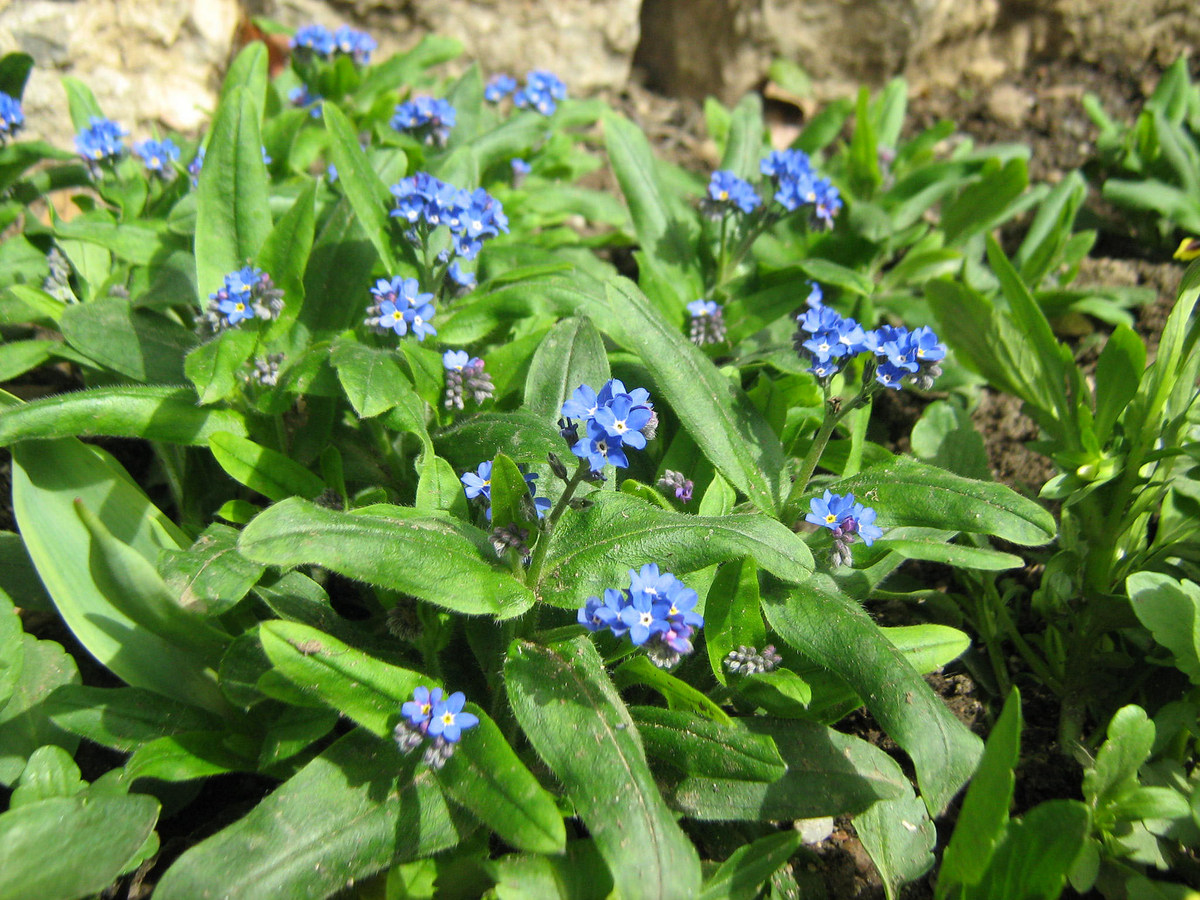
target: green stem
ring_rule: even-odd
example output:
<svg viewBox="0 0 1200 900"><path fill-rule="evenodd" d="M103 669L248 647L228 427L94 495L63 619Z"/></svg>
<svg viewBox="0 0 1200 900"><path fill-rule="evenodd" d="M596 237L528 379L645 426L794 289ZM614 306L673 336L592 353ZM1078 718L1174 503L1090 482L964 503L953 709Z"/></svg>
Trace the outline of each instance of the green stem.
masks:
<svg viewBox="0 0 1200 900"><path fill-rule="evenodd" d="M530 566L526 574L526 584L532 587L538 585L551 534L557 522L569 504L574 492L590 472L590 466L586 459L580 459L576 470L568 481L557 503L543 521L542 532L538 539Z"/></svg>
<svg viewBox="0 0 1200 900"><path fill-rule="evenodd" d="M799 515L800 504L820 458L834 430L843 417L851 410L845 406L835 410L835 404L826 400L826 415L815 436L802 462L784 506L782 521L790 525Z"/></svg>

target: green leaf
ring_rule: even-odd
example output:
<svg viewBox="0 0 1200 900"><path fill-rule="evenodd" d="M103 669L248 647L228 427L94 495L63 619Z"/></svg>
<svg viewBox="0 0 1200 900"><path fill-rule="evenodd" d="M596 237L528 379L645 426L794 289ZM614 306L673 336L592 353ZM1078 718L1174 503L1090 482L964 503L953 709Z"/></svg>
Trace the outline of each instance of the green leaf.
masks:
<svg viewBox="0 0 1200 900"><path fill-rule="evenodd" d="M986 571L1002 571L1023 567L1024 561L1019 556L994 550L953 543L931 537L927 538L888 538L884 537L876 541L875 548L896 552L907 558L942 563L959 568Z"/></svg>
<svg viewBox="0 0 1200 900"><path fill-rule="evenodd" d="M566 841L565 827L553 796L543 788L516 755L495 723L477 706L468 703L468 709L479 717L479 725L467 731L438 776L444 791L454 800L468 810L506 842L517 849L535 853L556 854L563 852Z"/></svg>
<svg viewBox="0 0 1200 900"><path fill-rule="evenodd" d="M418 467L419 478L414 506L419 512L430 513L444 511L459 519L466 519L468 514L467 502L461 481L447 461L433 454L423 454Z"/></svg>
<svg viewBox="0 0 1200 900"><path fill-rule="evenodd" d="M38 640L30 635L22 635L21 670L7 703L0 711L0 785L10 786L22 772L29 757L41 746L55 743L73 753L78 745L78 739L56 727L48 717L44 704L48 696L57 688L66 684L78 684L79 676L75 661L55 642Z"/></svg>
<svg viewBox="0 0 1200 900"><path fill-rule="evenodd" d="M362 318L362 305L345 302L347 297L366 296L371 282L372 269L378 259L378 254L348 200L343 198L325 219L313 245L304 279L304 304L299 315L299 321L312 332L339 332Z"/></svg>
<svg viewBox="0 0 1200 900"><path fill-rule="evenodd" d="M155 634L194 657L192 670L200 661L215 669L231 638L197 614L183 608L159 575L155 566L135 548L113 534L102 519L78 499L74 505L77 516L86 529L90 538L88 561L92 582L114 608L142 628ZM164 693L162 685L155 688Z"/></svg>
<svg viewBox="0 0 1200 900"><path fill-rule="evenodd" d="M30 73L34 64L33 57L26 53L18 52L9 52L0 58L0 90L17 100L21 100Z"/></svg>
<svg viewBox="0 0 1200 900"><path fill-rule="evenodd" d="M159 803L147 795L100 795L53 799L27 805L0 814L0 895L13 900L69 900L106 890L150 836L158 819Z"/></svg>
<svg viewBox="0 0 1200 900"><path fill-rule="evenodd" d="M71 76L64 76L61 81L67 94L69 109L73 127L76 133L83 131L90 126L90 117L103 117L103 112L90 88L82 81Z"/></svg>
<svg viewBox="0 0 1200 900"><path fill-rule="evenodd" d="M759 163L764 154L764 130L762 97L754 92L749 92L739 102L732 112L729 132L719 169L731 171L741 179L755 179L760 176Z"/></svg>
<svg viewBox="0 0 1200 900"><path fill-rule="evenodd" d="M323 104L324 123L330 138L330 154L338 174L338 183L354 211L367 237L376 249L388 272L395 272L395 257L389 239L389 220L387 210L391 199L387 188L371 165L350 122L336 104Z"/></svg>
<svg viewBox="0 0 1200 900"><path fill-rule="evenodd" d="M315 225L315 200L318 183L315 179L309 181L283 216L275 224L255 258L256 265L270 275L274 284L284 292L284 316L290 319L297 315L303 296L303 278L314 239Z"/></svg>
<svg viewBox="0 0 1200 900"><path fill-rule="evenodd" d="M509 854L488 865L488 869L495 881L495 895L498 900L604 900L612 894L613 884L608 868L591 840L576 840L567 842L565 856L553 857ZM402 898L417 898L417 894L401 893ZM433 891L432 882L428 890Z"/></svg>
<svg viewBox="0 0 1200 900"><path fill-rule="evenodd" d="M402 703L410 699L414 688L430 680L422 674L381 661L314 628L294 622L268 621L259 626L259 635L266 655L281 674L304 692L351 719L381 738L390 738Z"/></svg>
<svg viewBox="0 0 1200 900"><path fill-rule="evenodd" d="M206 894L236 900L266 897L319 898L329 896L397 861L427 856L458 844L463 830L451 814L431 772L424 767L413 770L417 757L400 758L394 745L357 730L332 745L237 822L187 850L168 870L155 889L156 900L189 900Z"/></svg>
<svg viewBox="0 0 1200 900"><path fill-rule="evenodd" d="M723 661L728 654L740 646L753 647L761 651L766 643L766 631L759 608L760 603L757 567L749 557L725 563L719 568L706 596L704 608L706 646L713 674L721 684L727 684L727 676Z"/></svg>
<svg viewBox="0 0 1200 900"><path fill-rule="evenodd" d="M281 501L296 496L313 499L325 489L324 482L316 475L284 454L255 443L247 438L226 432L217 432L210 437L209 446L218 464L235 480L274 501Z"/></svg>
<svg viewBox="0 0 1200 900"><path fill-rule="evenodd" d="M680 829L662 799L649 772L633 720L614 689L592 644L583 637L546 647L518 640L510 646L504 668L507 692L515 714L531 744L561 782L611 870L617 895L651 898L694 897L700 888L700 865L695 849Z"/></svg>
<svg viewBox="0 0 1200 900"><path fill-rule="evenodd" d="M66 750L56 745L43 745L31 754L10 799L9 809L13 809L46 800L75 796L87 788L87 783L82 780L80 769Z"/></svg>
<svg viewBox="0 0 1200 900"><path fill-rule="evenodd" d="M841 815L860 812L879 800L897 797L911 790L901 769L887 754L864 741L811 722L757 716L735 720L737 728L747 735L772 739L788 769L780 778L771 782L687 774L663 787L671 807L687 816L706 821L764 821Z"/></svg>
<svg viewBox="0 0 1200 900"><path fill-rule="evenodd" d="M1139 621L1150 631L1156 642L1170 650L1174 657L1174 664L1192 680L1193 684L1200 684L1200 588L1190 581L1178 581L1165 574L1149 572L1137 572L1127 578L1126 587L1133 610Z"/></svg>
<svg viewBox="0 0 1200 900"><path fill-rule="evenodd" d="M225 275L240 268L257 256L272 228L268 199L268 176L262 157L260 122L263 106L262 98L254 96L251 87L235 84L222 99L216 111L197 190L197 214L195 244L197 268L197 288L203 298L221 287Z"/></svg>
<svg viewBox="0 0 1200 900"><path fill-rule="evenodd" d="M36 438L92 437L97 436L134 437L188 445L205 445L214 433L221 431L244 434L246 429L243 417L234 411L221 409L198 409L193 391L179 388L129 386L95 389L45 398L22 405L0 410L0 445L9 445Z"/></svg>
<svg viewBox="0 0 1200 900"><path fill-rule="evenodd" d="M1007 828L1014 787L1014 770L1018 762L1022 722L1020 692L1014 688L989 735L978 767L964 798L958 822L943 855L935 893L937 900L947 899L958 886L978 884Z"/></svg>
<svg viewBox="0 0 1200 900"><path fill-rule="evenodd" d="M804 581L811 571L812 557L803 541L783 525L758 514L736 514L720 517L701 517L664 510L627 495L593 494L593 504L586 509L565 513L551 536L545 564L537 589L544 601L566 608L580 606L583 599L621 581L629 568L636 568L652 558L664 569L681 576L734 557L752 556L761 568L787 581Z"/></svg>
<svg viewBox="0 0 1200 900"><path fill-rule="evenodd" d="M1150 756L1154 743L1156 728L1143 709L1135 705L1129 705L1118 710L1109 723L1105 741L1097 752L1093 766L1084 771L1083 794L1093 809L1103 807L1114 802L1129 790L1138 787L1138 771Z"/></svg>
<svg viewBox="0 0 1200 900"><path fill-rule="evenodd" d="M936 838L936 830L922 802L911 792L907 797L878 802L854 819L855 829L879 872L889 900L899 897L901 884L916 880L934 865L933 850Z"/></svg>
<svg viewBox="0 0 1200 900"><path fill-rule="evenodd" d="M380 414L396 406L405 395L415 395L411 383L403 371L399 356L395 351L368 347L351 338L340 338L333 343L330 358L349 401L360 418L369 418Z"/></svg>
<svg viewBox="0 0 1200 900"><path fill-rule="evenodd" d="M938 467L904 457L897 457L886 464L873 466L850 478L837 482L829 488L838 493L853 492L858 499L877 509L882 526L917 526L990 535L1018 544L1032 546L1044 544L1053 539L1057 532L1056 522L1048 511L1004 485L963 478Z"/></svg>
<svg viewBox="0 0 1200 900"><path fill-rule="evenodd" d="M1015 157L1002 164L988 162L981 178L963 189L942 208L941 227L945 233L947 245L958 245L974 235L989 230L1004 221L1010 214L1011 205L1018 199L1029 185L1026 160Z"/></svg>
<svg viewBox="0 0 1200 900"><path fill-rule="evenodd" d="M2 712L20 679L22 669L24 649L24 634L21 620L10 598L4 590L0 588L0 712Z"/></svg>
<svg viewBox="0 0 1200 900"><path fill-rule="evenodd" d="M61 315L60 324L64 336L72 346L100 365L143 383L184 383L183 358L198 342L191 330L152 311L135 308L126 299L107 297L87 303L68 306Z"/></svg>
<svg viewBox="0 0 1200 900"><path fill-rule="evenodd" d="M319 565L346 576L411 595L467 615L490 615L507 618L523 613L534 602L530 591L507 572L496 568L479 547L447 520L423 516L403 507L387 507L389 514L352 514L319 508L295 497L278 504L260 514L244 529L238 548L251 560L276 566Z"/></svg>
<svg viewBox="0 0 1200 900"><path fill-rule="evenodd" d="M157 738L140 745L124 764L128 779L149 778L171 782L181 782L234 771L255 771L255 761L229 750L229 734L223 730L202 732L186 732Z"/></svg>
<svg viewBox="0 0 1200 900"><path fill-rule="evenodd" d="M1068 800L1051 800L1038 805L1018 821L1012 821L981 879L963 893L964 900L1007 900L1018 897L1034 900L1055 900L1060 896L1068 874L1083 844L1089 825L1088 810L1082 803Z"/></svg>
<svg viewBox="0 0 1200 900"><path fill-rule="evenodd" d="M790 718L807 718L804 712L812 701L812 688L807 682L787 668L778 668L769 672L758 672L743 676L735 682L734 692L737 699L761 708L769 715Z"/></svg>
<svg viewBox="0 0 1200 900"><path fill-rule="evenodd" d="M619 690L634 684L641 684L654 690L663 696L671 710L682 710L704 717L720 725L731 725L731 719L718 705L686 682L655 666L647 657L639 655L622 663L614 673L614 683Z"/></svg>
<svg viewBox="0 0 1200 900"><path fill-rule="evenodd" d="M839 590L827 588L814 578L797 587L773 591L764 598L763 608L769 623L787 643L815 662L837 673L858 693L882 727L912 758L925 803L934 816L944 808L973 772L981 749L979 739L954 717L896 648L887 640L861 607ZM855 647L854 654L846 654L845 647Z"/></svg>
<svg viewBox="0 0 1200 900"><path fill-rule="evenodd" d="M525 384L523 409L553 422L561 414L562 405L579 386L588 385L597 391L610 379L609 364L602 337L586 316L564 318L545 337L533 356Z"/></svg>
<svg viewBox="0 0 1200 900"><path fill-rule="evenodd" d="M263 574L264 568L246 559L237 551L236 544L239 534L237 530L215 522L208 527L188 550L162 550L156 565L165 582L184 608L193 609L207 617L220 615L242 600Z"/></svg>
<svg viewBox="0 0 1200 900"><path fill-rule="evenodd" d="M663 709L658 707L638 706L630 709L649 757L684 774L748 781L774 782L786 774L787 768L772 739L768 735L755 734L736 726L727 716L723 722L682 709Z"/></svg>
<svg viewBox="0 0 1200 900"><path fill-rule="evenodd" d="M184 362L185 375L195 386L200 405L209 405L229 398L240 388L238 376L258 345L259 336L254 330L236 328L228 329L197 347L188 354Z"/></svg>
<svg viewBox="0 0 1200 900"><path fill-rule="evenodd" d="M1102 447L1106 445L1114 425L1137 392L1146 364L1146 347L1141 338L1128 326L1118 325L1110 335L1096 362L1094 391L1096 407L1093 423L1097 440Z"/></svg>
<svg viewBox="0 0 1200 900"><path fill-rule="evenodd" d="M605 316L602 326L620 343L637 353L651 370L668 403L709 460L733 486L748 496L757 508L769 514L776 514L782 489L780 478L786 466L782 447L774 431L746 394L715 368L706 356L681 334L676 323L667 323L635 285L622 278L606 284L606 305L596 317Z"/></svg>
<svg viewBox="0 0 1200 900"><path fill-rule="evenodd" d="M791 830L765 836L734 851L705 882L698 900L754 900L759 897L761 888L777 870L781 868L803 843L803 836L798 832Z"/></svg>
<svg viewBox="0 0 1200 900"><path fill-rule="evenodd" d="M250 99L257 105L257 121L261 125L265 109L266 98L269 81L269 55L267 45L262 41L252 41L244 46L229 66L220 92L219 103L229 102L237 87L244 87Z"/></svg>
<svg viewBox="0 0 1200 900"><path fill-rule="evenodd" d="M675 268L690 268L689 264L695 257L682 223L674 217L667 198L657 176L654 156L642 130L627 119L615 114L606 114L603 119L605 143L611 165L627 202L638 239L651 264Z"/></svg>
<svg viewBox="0 0 1200 900"><path fill-rule="evenodd" d="M165 697L158 693L132 687L102 688L71 684L57 688L45 702L45 712L59 728L120 752L131 752L140 745L160 737L194 731L215 730L220 724L220 720L200 708Z"/></svg>
<svg viewBox="0 0 1200 900"><path fill-rule="evenodd" d="M13 508L29 554L56 607L73 634L96 659L129 685L146 688L219 713L228 709L209 671L194 655L142 627L118 607L94 580L90 567L81 563L91 558L92 537L74 509L77 501L90 510L99 510L106 528L147 560L156 560L160 548L178 549L188 540L148 499L121 468L100 451L71 438L52 442L23 442L13 447ZM62 559L76 560L76 565L64 566Z"/></svg>
<svg viewBox="0 0 1200 900"><path fill-rule="evenodd" d="M522 411L503 413L482 413L471 416L462 422L440 432L433 441L437 451L459 469L475 468L480 460L492 457L501 451L513 459L523 461L542 461L550 451L562 455L566 447L554 421Z"/></svg>

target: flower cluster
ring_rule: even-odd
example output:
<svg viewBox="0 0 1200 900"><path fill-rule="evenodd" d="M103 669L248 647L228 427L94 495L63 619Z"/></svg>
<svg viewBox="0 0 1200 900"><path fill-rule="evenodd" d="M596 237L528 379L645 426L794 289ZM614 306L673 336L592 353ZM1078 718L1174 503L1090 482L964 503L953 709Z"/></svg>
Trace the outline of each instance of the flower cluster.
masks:
<svg viewBox="0 0 1200 900"><path fill-rule="evenodd" d="M445 146L450 132L456 122L456 109L444 99L425 96L419 96L413 99L397 105L390 124L394 130L404 132L413 132L421 134L426 142L439 146Z"/></svg>
<svg viewBox="0 0 1200 900"><path fill-rule="evenodd" d="M404 703L401 708L401 719L394 729L393 736L401 751L409 753L428 739L432 740L423 757L429 768L440 769L451 756L464 731L478 725L479 717L463 710L466 695L459 691L444 697L442 689L419 686L414 690L413 699Z"/></svg>
<svg viewBox="0 0 1200 900"><path fill-rule="evenodd" d="M0 147L10 138L13 137L23 128L25 119L20 101L4 92L0 91Z"/></svg>
<svg viewBox="0 0 1200 900"><path fill-rule="evenodd" d="M661 667L670 667L693 649L691 639L696 629L704 626L703 617L694 611L699 596L670 573L660 571L657 564L649 563L641 567L640 571L629 570L630 584L626 590L606 589L603 597L591 596L577 614L578 622L593 633L607 628L618 638L628 636L632 644L645 647L652 662Z"/></svg>
<svg viewBox="0 0 1200 900"><path fill-rule="evenodd" d="M689 337L692 342L700 346L722 342L726 336L726 327L721 306L714 301L701 298L687 304L686 308L690 316Z"/></svg>
<svg viewBox="0 0 1200 900"><path fill-rule="evenodd" d="M812 166L810 158L801 150L774 151L760 162L761 173L770 178L775 189L774 200L790 212L811 205L813 214L817 221L826 227L831 227L833 218L841 208L842 202L838 191L828 179L818 176Z"/></svg>
<svg viewBox="0 0 1200 900"><path fill-rule="evenodd" d="M834 537L832 556L832 566L850 565L852 561L850 547L858 535L867 546L871 546L874 540L882 536L882 529L875 525L876 514L875 510L855 501L854 494L838 495L826 490L821 498L814 497L810 503L810 512L806 516L806 522L831 530Z"/></svg>
<svg viewBox="0 0 1200 900"><path fill-rule="evenodd" d="M687 478L681 473L667 468L661 478L656 482L657 486L665 490L673 491L676 498L684 503L690 502L693 496L694 484L692 480Z"/></svg>
<svg viewBox="0 0 1200 900"><path fill-rule="evenodd" d="M414 244L421 243L437 227L444 225L449 229L454 239L453 255L469 260L475 258L482 246L482 242L509 230L507 218L500 203L482 188L470 192L441 181L428 173L419 172L402 180L390 188L397 204L390 214L412 226L407 235Z"/></svg>
<svg viewBox="0 0 1200 900"><path fill-rule="evenodd" d="M492 520L491 498L491 480L493 465L492 461L484 461L478 466L476 471L465 473L460 479L464 486L464 492L467 498L472 500L482 498L482 502L486 505L485 510L487 522ZM549 498L536 496L536 482L539 474L527 472L523 465L518 465L526 483L535 514L539 519L544 517L551 507Z"/></svg>
<svg viewBox="0 0 1200 900"><path fill-rule="evenodd" d="M175 173L173 165L180 157L180 149L169 137L161 141L149 139L134 145L134 152L143 162L147 170L156 176L165 179L173 178Z"/></svg>
<svg viewBox="0 0 1200 900"><path fill-rule="evenodd" d="M114 162L124 154L126 149L123 139L130 133L117 123L104 117L91 116L88 127L76 135L75 140L76 149L90 167L105 162Z"/></svg>
<svg viewBox="0 0 1200 900"><path fill-rule="evenodd" d="M705 206L713 217L718 218L729 210L735 209L747 214L754 212L761 205L761 199L750 183L736 176L733 172L726 170L718 170L713 173L710 179Z"/></svg>
<svg viewBox="0 0 1200 900"><path fill-rule="evenodd" d="M475 403L479 404L493 395L494 387L490 375L484 371L484 361L477 357L470 357L466 351L447 350L442 357L446 380L444 402L445 409L456 408L460 410L464 409L464 397L468 394Z"/></svg>
<svg viewBox="0 0 1200 900"><path fill-rule="evenodd" d="M726 668L732 673L736 674L749 675L770 672L777 668L782 659L773 645L767 645L760 654L753 646L740 645L736 650L732 650L724 657L723 662Z"/></svg>
<svg viewBox="0 0 1200 900"><path fill-rule="evenodd" d="M945 357L945 349L931 328L923 326L911 331L902 326L882 325L873 330L865 330L853 318L844 318L831 308L818 302L814 303L810 294L810 308L796 318L799 326L793 341L797 350L806 353L811 362L809 370L823 383L828 383L847 361L862 352L872 352L876 357L875 380L884 387L898 390L904 377L909 377L920 389L927 390L941 371L938 363Z"/></svg>
<svg viewBox="0 0 1200 900"><path fill-rule="evenodd" d="M394 332L397 336L404 336L411 330L420 342L428 335L436 335L436 331L430 322L435 313L432 293L419 293L419 286L416 279L396 276L389 279L379 279L369 291L376 301L367 308L368 317L363 321L369 328L378 333Z"/></svg>
<svg viewBox="0 0 1200 900"><path fill-rule="evenodd" d="M535 70L527 73L525 87L518 88L516 80L509 75L497 75L490 79L484 94L486 100L493 103L498 103L506 96L511 95L515 106L522 109L531 108L545 116L550 116L556 111L557 102L566 99L566 85L554 74L545 70Z"/></svg>
<svg viewBox="0 0 1200 900"><path fill-rule="evenodd" d="M291 48L303 56L314 56L325 59L337 53L351 56L356 64L365 65L369 62L371 54L378 46L377 42L368 34L343 25L333 32L318 23L299 28L290 43Z"/></svg>
<svg viewBox="0 0 1200 900"><path fill-rule="evenodd" d="M238 327L245 320L256 318L269 320L277 317L283 307L283 292L275 286L268 274L253 266L245 266L225 276L222 287L210 295L210 302L201 320L214 333L226 328Z"/></svg>
<svg viewBox="0 0 1200 900"><path fill-rule="evenodd" d="M562 406L562 415L568 419L582 421L585 434L581 437L575 424L562 429L574 455L588 462L592 472L600 472L607 463L624 469L629 464L623 448L643 449L655 430L657 419L647 391L639 387L627 392L621 381L614 379L607 382L598 393L587 385L580 386Z"/></svg>

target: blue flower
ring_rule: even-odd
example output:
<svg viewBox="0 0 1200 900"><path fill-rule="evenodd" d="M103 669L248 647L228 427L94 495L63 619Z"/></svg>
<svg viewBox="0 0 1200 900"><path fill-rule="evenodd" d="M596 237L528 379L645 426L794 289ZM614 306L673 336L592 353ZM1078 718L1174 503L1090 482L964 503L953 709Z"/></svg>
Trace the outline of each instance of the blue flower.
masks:
<svg viewBox="0 0 1200 900"><path fill-rule="evenodd" d="M607 406L596 410L594 421L604 429L608 436L619 440L622 445L640 449L645 447L646 439L641 430L650 420L651 410L645 406L635 405L629 395L622 395L617 397Z"/></svg>
<svg viewBox="0 0 1200 900"><path fill-rule="evenodd" d="M427 732L432 736L440 737L451 744L460 741L462 731L478 725L478 717L470 713L462 711L465 703L465 695L461 692L455 692L445 699L434 705Z"/></svg>
<svg viewBox="0 0 1200 900"><path fill-rule="evenodd" d="M174 177L173 163L179 159L181 150L167 137L163 141L147 140L134 145L134 151L142 160L149 171L163 178Z"/></svg>
<svg viewBox="0 0 1200 900"><path fill-rule="evenodd" d="M658 565L653 562L642 566L640 570L629 570L630 582L629 590L632 595L645 594L656 602L665 600L668 591L677 580L672 574L660 572Z"/></svg>
<svg viewBox="0 0 1200 900"><path fill-rule="evenodd" d="M629 462L622 448L622 440L608 435L607 431L594 418L586 421L587 435L576 442L571 449L576 456L587 461L592 472L599 472L608 464L620 468L628 467Z"/></svg>
<svg viewBox="0 0 1200 900"><path fill-rule="evenodd" d="M929 326L920 326L910 334L910 343L914 350L917 360L921 362L936 362L941 360L945 357L946 349L938 340L937 336Z"/></svg>
<svg viewBox="0 0 1200 900"><path fill-rule="evenodd" d="M510 165L514 178L527 175L531 172L531 167L529 163L523 159L519 158L512 158Z"/></svg>
<svg viewBox="0 0 1200 900"><path fill-rule="evenodd" d="M365 65L369 63L371 54L378 46L377 41L368 33L356 30L346 25L342 25L332 34L332 39L336 52L351 56L356 64Z"/></svg>
<svg viewBox="0 0 1200 900"><path fill-rule="evenodd" d="M20 101L4 92L0 91L0 145L4 144L9 138L13 137L23 128L25 119Z"/></svg>
<svg viewBox="0 0 1200 900"><path fill-rule="evenodd" d="M584 420L592 417L600 404L595 390L586 384L577 388L563 405L560 413L567 418Z"/></svg>
<svg viewBox="0 0 1200 900"><path fill-rule="evenodd" d="M806 305L812 308L821 306L823 302L823 291L820 285L814 281L809 281L808 283L810 290L805 301Z"/></svg>
<svg viewBox="0 0 1200 900"><path fill-rule="evenodd" d="M775 187L774 200L789 212L805 207L812 207L815 219L825 227L831 227L833 218L843 206L839 193L829 180L821 177L816 173L807 154L797 150L774 151L760 162L760 171L771 179Z"/></svg>
<svg viewBox="0 0 1200 900"><path fill-rule="evenodd" d="M882 529L875 524L876 511L855 501L853 494L839 495L826 490L822 498L813 498L810 502L810 513L806 515L806 521L829 530L833 533L832 565L850 565L852 561L850 546L860 537L868 547L883 534Z"/></svg>
<svg viewBox="0 0 1200 900"><path fill-rule="evenodd" d="M390 279L379 279L369 290L375 302L367 308L368 316L364 321L367 326L378 333L392 332L403 337L410 330L422 341L427 334L437 334L429 322L435 312L432 293L421 293L416 279L396 276Z"/></svg>
<svg viewBox="0 0 1200 900"><path fill-rule="evenodd" d="M461 371L472 362L470 355L465 351L446 350L443 355L443 368L449 371Z"/></svg>
<svg viewBox="0 0 1200 900"><path fill-rule="evenodd" d="M708 188L708 198L715 206L727 209L736 208L747 214L752 212L761 204L761 199L749 183L727 170L718 170L712 174Z"/></svg>
<svg viewBox="0 0 1200 900"><path fill-rule="evenodd" d="M75 136L75 144L78 152L89 164L114 161L122 155L126 149L122 138L128 135L128 131L116 123L106 118L92 116L88 127Z"/></svg>
<svg viewBox="0 0 1200 900"><path fill-rule="evenodd" d="M317 24L312 24L301 27L291 40L290 45L293 50L312 53L323 58L330 56L335 51L335 40L333 34L324 26Z"/></svg>
<svg viewBox="0 0 1200 900"><path fill-rule="evenodd" d="M636 646L642 646L652 635L667 631L668 625L665 616L667 606L644 592L630 593L628 604L621 611L620 616L622 623L627 627L631 642Z"/></svg>
<svg viewBox="0 0 1200 900"><path fill-rule="evenodd" d="M443 147L456 121L456 110L446 100L425 96L420 96L396 106L390 125L395 131L411 131L426 130L426 139Z"/></svg>
<svg viewBox="0 0 1200 900"><path fill-rule="evenodd" d="M277 317L283 306L283 293L275 287L269 275L254 266L245 266L224 276L222 288L209 295L210 301L202 319L214 333L225 328L237 327L244 321L255 318L270 319Z"/></svg>
<svg viewBox="0 0 1200 900"><path fill-rule="evenodd" d="M832 494L828 489L821 498L813 498L810 502L810 512L806 516L806 521L819 526L834 530L844 518L850 514L855 503L853 494L843 495Z"/></svg>
<svg viewBox="0 0 1200 900"><path fill-rule="evenodd" d="M713 316L719 311L719 306L715 301L707 300L702 298L693 301L687 304L686 308L689 314L693 317Z"/></svg>
<svg viewBox="0 0 1200 900"><path fill-rule="evenodd" d="M485 88L484 93L485 100L491 103L498 103L506 96L512 93L517 88L517 82L513 77L505 74L498 74L491 78Z"/></svg>
<svg viewBox="0 0 1200 900"><path fill-rule="evenodd" d="M514 104L519 108L531 108L545 116L551 116L556 110L556 101L566 99L566 86L557 76L545 70L537 70L527 73L525 86L513 94Z"/></svg>
<svg viewBox="0 0 1200 900"><path fill-rule="evenodd" d="M461 478L465 490L465 494L468 499L474 499L482 495L490 504L491 494L491 477L493 465L491 461L485 461L479 464L476 472L467 472Z"/></svg>
<svg viewBox="0 0 1200 900"><path fill-rule="evenodd" d="M434 707L442 701L443 692L441 688L429 688L422 685L414 689L413 699L404 703L401 709L402 716L412 725L424 729L430 722Z"/></svg>

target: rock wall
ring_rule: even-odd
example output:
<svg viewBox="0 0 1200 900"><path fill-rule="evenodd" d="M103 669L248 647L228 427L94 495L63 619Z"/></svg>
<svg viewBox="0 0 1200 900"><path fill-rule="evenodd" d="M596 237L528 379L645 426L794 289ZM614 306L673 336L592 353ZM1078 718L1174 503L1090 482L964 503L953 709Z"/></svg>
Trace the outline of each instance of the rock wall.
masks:
<svg viewBox="0 0 1200 900"><path fill-rule="evenodd" d="M324 0L0 0L0 53L19 49L34 55L37 65L24 99L30 133L66 144L72 135L59 77L70 74L89 83L107 113L144 137L152 126L194 133L204 122L226 65L250 17L263 14L293 28L314 20L332 27L344 22L369 30L379 41L381 54L408 47L430 30L457 38L486 71L521 74L539 66L556 71L576 93L625 85L634 67L652 87L679 96L717 95L728 102L763 83L769 62L783 56L810 74L816 99L842 95L861 83L876 85L904 73L918 90L990 84L1038 59L1072 58L1140 67L1150 60L1163 66L1200 39L1200 20L1182 0Z"/></svg>

